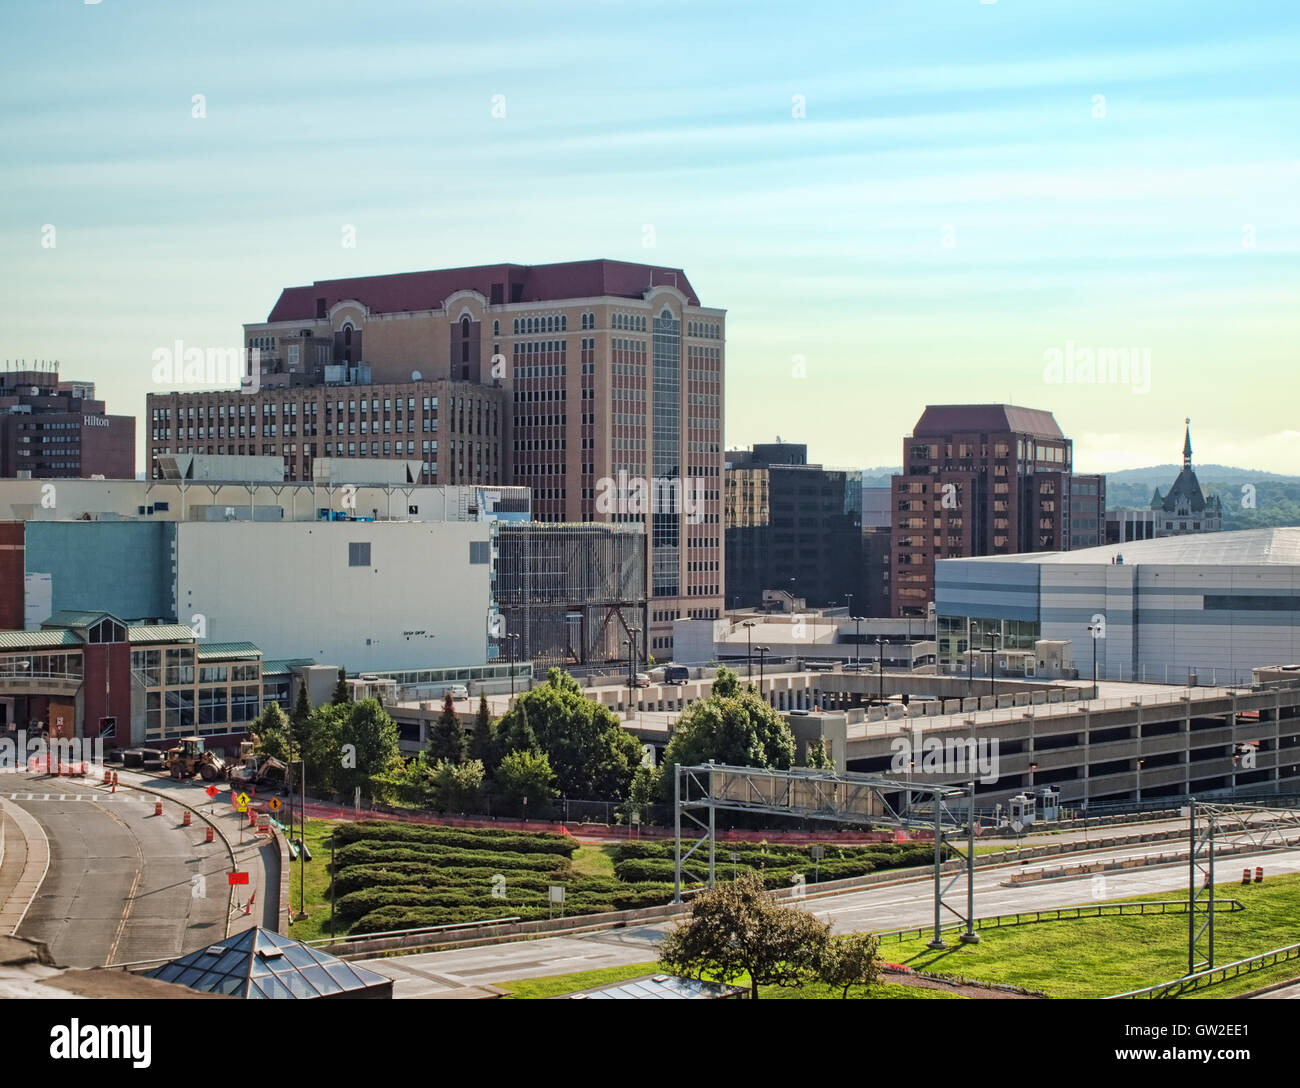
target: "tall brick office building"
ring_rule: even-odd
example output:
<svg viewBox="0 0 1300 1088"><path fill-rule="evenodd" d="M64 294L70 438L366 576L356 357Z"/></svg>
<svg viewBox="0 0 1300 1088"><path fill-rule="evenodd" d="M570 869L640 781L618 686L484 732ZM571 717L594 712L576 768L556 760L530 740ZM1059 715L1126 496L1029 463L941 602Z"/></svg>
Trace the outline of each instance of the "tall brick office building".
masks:
<svg viewBox="0 0 1300 1088"><path fill-rule="evenodd" d="M924 616L933 597L936 559L1060 550L1103 543L1097 515L1092 511L1088 535L1071 528L1070 507L1075 482L1091 485L1091 506L1096 507L1098 490L1104 510L1104 477L1072 475L1072 441L1064 436L1051 412L1009 405L929 405L903 444L903 474L892 477L893 552L890 614L895 617Z"/></svg>
<svg viewBox="0 0 1300 1088"><path fill-rule="evenodd" d="M135 417L107 414L104 401L96 400L94 382L60 380L56 363L46 369L20 369L0 373L0 476L12 478L24 473L33 479L73 478L100 475L110 479L135 479Z"/></svg>
<svg viewBox="0 0 1300 1088"><path fill-rule="evenodd" d="M722 424L725 311L703 307L682 270L605 260L534 266L504 264L328 281L284 289L266 321L245 325L245 348L258 348L262 372L257 393L168 392L149 396L149 461L154 474L160 453L280 454L289 480L310 480L315 458L370 457L420 461L422 483L501 483L531 487L536 521L643 523L648 536L649 632L640 649L664 660L671 654L673 618L716 618L723 609ZM696 502L641 509L630 492L636 480L688 479Z"/></svg>

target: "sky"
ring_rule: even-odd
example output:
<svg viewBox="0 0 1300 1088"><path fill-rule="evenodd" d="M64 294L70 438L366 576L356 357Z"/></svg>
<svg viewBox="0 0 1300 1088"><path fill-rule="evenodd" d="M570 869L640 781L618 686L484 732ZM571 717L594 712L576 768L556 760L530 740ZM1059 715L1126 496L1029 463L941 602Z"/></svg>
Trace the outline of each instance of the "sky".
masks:
<svg viewBox="0 0 1300 1088"><path fill-rule="evenodd" d="M1178 461L1189 416L1197 461L1300 474L1300 367L1300 3L1256 0L868 0L804 3L453 2L51 0L0 6L6 62L0 77L0 281L8 306L0 359L58 359L63 377L94 380L110 412L136 414L141 467L155 349L173 344L239 347L244 322L264 320L283 287L329 278L507 261L528 264L604 257L684 268L702 303L727 310L726 446L780 439L808 443L810 459L841 468L900 464L904 438L927 403L1009 402L1052 411L1075 447L1076 471L1104 471Z"/></svg>

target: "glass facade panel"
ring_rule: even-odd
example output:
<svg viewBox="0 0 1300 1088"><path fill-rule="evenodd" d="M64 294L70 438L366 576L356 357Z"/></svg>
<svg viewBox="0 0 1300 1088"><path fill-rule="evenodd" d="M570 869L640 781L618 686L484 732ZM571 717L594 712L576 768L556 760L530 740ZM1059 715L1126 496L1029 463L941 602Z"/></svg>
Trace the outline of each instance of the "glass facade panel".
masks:
<svg viewBox="0 0 1300 1088"><path fill-rule="evenodd" d="M680 323L666 307L654 321L653 344L653 442L652 465L654 478L681 481L680 461L681 436L680 427L681 360L680 355ZM651 516L652 572L652 593L657 596L675 596L680 592L680 509L663 510L658 500L660 487L652 487L654 503Z"/></svg>

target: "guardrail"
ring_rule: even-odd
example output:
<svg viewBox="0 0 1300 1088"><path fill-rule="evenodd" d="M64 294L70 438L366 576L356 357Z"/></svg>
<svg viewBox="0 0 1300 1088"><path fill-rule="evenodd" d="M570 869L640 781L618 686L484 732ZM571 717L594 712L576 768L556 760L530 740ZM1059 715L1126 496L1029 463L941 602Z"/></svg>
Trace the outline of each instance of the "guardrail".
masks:
<svg viewBox="0 0 1300 1088"><path fill-rule="evenodd" d="M1203 985L1212 985L1281 963L1300 958L1300 943L1275 949L1221 966L1187 975L1180 979L1137 990L1109 996L1103 1000L1136 999L1146 998L1153 999L1176 997L1183 993L1198 989Z"/></svg>
<svg viewBox="0 0 1300 1088"><path fill-rule="evenodd" d="M1145 901L1047 909L984 917L975 919L975 929L1011 927L1042 922L1112 916L1187 913L1187 900ZM933 926L924 926L904 930L886 931L874 934L882 942L896 940L899 944L906 940L924 937L933 934ZM1242 903L1235 899L1215 899L1215 911L1235 912L1246 909ZM950 923L941 927L941 931L961 930L963 923Z"/></svg>
<svg viewBox="0 0 1300 1088"><path fill-rule="evenodd" d="M307 945L324 947L328 946L394 938L416 938L426 935L456 930L481 928L504 924L520 922L519 916L508 916L499 918L449 924L427 927L417 927L372 933L345 935L300 942Z"/></svg>

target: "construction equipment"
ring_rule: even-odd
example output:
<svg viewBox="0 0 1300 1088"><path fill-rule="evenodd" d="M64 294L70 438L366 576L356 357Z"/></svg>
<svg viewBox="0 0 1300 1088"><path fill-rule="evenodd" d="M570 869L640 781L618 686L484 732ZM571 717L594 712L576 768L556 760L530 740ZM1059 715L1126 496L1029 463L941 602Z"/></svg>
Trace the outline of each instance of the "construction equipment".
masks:
<svg viewBox="0 0 1300 1088"><path fill-rule="evenodd" d="M197 773L206 781L211 782L226 776L226 765L221 756L214 752L206 749L202 738L195 736L182 739L179 746L168 749L166 763L170 770L171 776L176 779L191 778Z"/></svg>
<svg viewBox="0 0 1300 1088"><path fill-rule="evenodd" d="M231 782L243 786L269 786L287 793L287 765L274 757L244 751L244 744L241 743L242 764L230 769L229 776Z"/></svg>

